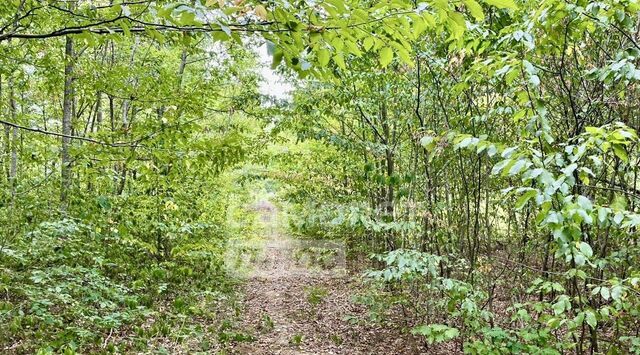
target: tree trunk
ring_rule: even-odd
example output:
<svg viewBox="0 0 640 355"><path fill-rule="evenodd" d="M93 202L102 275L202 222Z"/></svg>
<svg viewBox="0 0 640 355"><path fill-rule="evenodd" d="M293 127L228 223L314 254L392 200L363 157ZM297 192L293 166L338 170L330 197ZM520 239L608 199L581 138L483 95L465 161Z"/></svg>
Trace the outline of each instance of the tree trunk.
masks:
<svg viewBox="0 0 640 355"><path fill-rule="evenodd" d="M73 73L74 69L73 46L73 40L70 36L66 37L65 52L65 76L63 100L63 109L62 132L66 136L62 137L61 168L61 210L66 211L68 200L68 193L71 181L71 165L69 151L71 140L67 135L71 135L72 125L73 95L74 97L73 86Z"/></svg>
<svg viewBox="0 0 640 355"><path fill-rule="evenodd" d="M7 144L10 144L10 149L11 153L9 175L9 183L11 190L11 200L12 206L15 202L17 179L17 152L18 130L15 126L12 129L12 137L10 143L7 140ZM14 95L13 86L10 90L10 106L11 118L13 122L16 122L16 104Z"/></svg>
<svg viewBox="0 0 640 355"><path fill-rule="evenodd" d="M0 153L1 160L0 161L0 169L2 169L2 175L8 178L8 169L6 163L8 159L9 151L9 142L10 130L8 125L4 125L4 136L2 150ZM2 77L0 73L0 103L2 98ZM0 108L0 115L4 113Z"/></svg>
<svg viewBox="0 0 640 355"><path fill-rule="evenodd" d="M97 101L96 105L97 105L94 119L95 125L95 127L92 127L92 132L97 132L100 130L102 123L103 119L102 104L102 92L98 91L96 95L97 96L96 101Z"/></svg>
<svg viewBox="0 0 640 355"><path fill-rule="evenodd" d="M385 212L388 219L393 221L394 207L394 189L392 177L393 177L395 165L393 148L387 111L386 104L382 102L381 113L381 117L386 148L385 149L385 162L386 174L388 178L387 189L385 199Z"/></svg>

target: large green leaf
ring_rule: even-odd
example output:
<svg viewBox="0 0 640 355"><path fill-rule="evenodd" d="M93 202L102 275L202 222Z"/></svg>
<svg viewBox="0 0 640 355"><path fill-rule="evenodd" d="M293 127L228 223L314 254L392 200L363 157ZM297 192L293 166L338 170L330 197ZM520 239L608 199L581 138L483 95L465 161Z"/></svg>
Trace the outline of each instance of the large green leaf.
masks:
<svg viewBox="0 0 640 355"><path fill-rule="evenodd" d="M379 52L379 61L381 66L384 67L388 66L391 62L393 58L393 52L391 48L389 47L383 47Z"/></svg>
<svg viewBox="0 0 640 355"><path fill-rule="evenodd" d="M482 0L487 4L501 9L505 8L512 9L516 9L518 8L516 4L513 0Z"/></svg>
<svg viewBox="0 0 640 355"><path fill-rule="evenodd" d="M328 49L321 49L317 51L317 56L319 65L323 67L327 66L330 60L331 55Z"/></svg>
<svg viewBox="0 0 640 355"><path fill-rule="evenodd" d="M469 12L476 20L480 21L484 20L485 16L482 7L477 1L473 0L464 0L464 3L467 8Z"/></svg>

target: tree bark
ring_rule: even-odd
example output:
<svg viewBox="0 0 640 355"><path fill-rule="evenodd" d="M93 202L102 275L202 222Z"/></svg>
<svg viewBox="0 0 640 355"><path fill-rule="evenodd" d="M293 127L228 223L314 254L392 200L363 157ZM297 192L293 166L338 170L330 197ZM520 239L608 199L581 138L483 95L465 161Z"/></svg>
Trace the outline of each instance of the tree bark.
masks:
<svg viewBox="0 0 640 355"><path fill-rule="evenodd" d="M13 127L12 131L12 135L11 142L7 141L7 144L10 144L10 149L11 153L9 175L9 183L11 190L11 200L12 206L15 201L17 180L17 152L18 130L16 127ZM11 118L14 123L16 120L16 104L15 100L13 86L10 90L9 106L11 114Z"/></svg>
<svg viewBox="0 0 640 355"><path fill-rule="evenodd" d="M0 162L0 169L2 169L2 176L8 179L8 169L7 164L9 153L10 145L9 147L10 133L10 127L4 124L4 135L2 151L0 155L2 159ZM2 98L2 77L0 73L0 102ZM0 110L0 114L4 113L3 110Z"/></svg>
<svg viewBox="0 0 640 355"><path fill-rule="evenodd" d="M73 39L70 37L66 37L65 50L65 75L63 102L63 109L62 132L65 136L62 137L61 168L61 210L65 212L68 204L68 193L71 181L71 164L69 151L71 140L68 136L71 135L72 127L72 121L73 99L74 95L73 84L74 60L73 55Z"/></svg>

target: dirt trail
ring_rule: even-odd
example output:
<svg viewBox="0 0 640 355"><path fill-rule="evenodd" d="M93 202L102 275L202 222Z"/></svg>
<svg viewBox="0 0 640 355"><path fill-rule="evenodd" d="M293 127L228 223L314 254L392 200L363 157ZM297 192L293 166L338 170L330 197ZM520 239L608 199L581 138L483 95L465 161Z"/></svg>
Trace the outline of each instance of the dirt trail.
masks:
<svg viewBox="0 0 640 355"><path fill-rule="evenodd" d="M368 354L375 353L418 354L415 338L390 329L365 325L366 311L363 306L353 302L352 296L357 293L356 287L360 284L356 276L350 276L340 267L340 263L329 270L321 270L300 264L300 252L311 248L280 232L278 228L278 213L274 206L263 202L260 209L267 231L262 254L254 264L253 272L249 276L244 288L243 312L240 326L246 332L255 337L254 341L237 343L231 348L232 353L241 354Z"/></svg>

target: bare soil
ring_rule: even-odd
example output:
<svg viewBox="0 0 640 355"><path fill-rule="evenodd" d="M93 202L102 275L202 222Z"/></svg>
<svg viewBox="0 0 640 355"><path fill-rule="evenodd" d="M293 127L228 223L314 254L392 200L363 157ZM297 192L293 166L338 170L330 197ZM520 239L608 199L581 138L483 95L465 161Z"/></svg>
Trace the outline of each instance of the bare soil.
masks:
<svg viewBox="0 0 640 355"><path fill-rule="evenodd" d="M232 353L243 354L415 354L425 353L417 338L401 330L381 326L367 321L367 311L364 306L356 303L352 298L363 285L357 275L350 275L348 271L337 267L327 270L320 270L299 263L300 244L278 230L277 212L273 206L262 207L262 217L267 229L263 250L244 286L243 310L239 327L253 336L253 341L236 342L230 349Z"/></svg>

